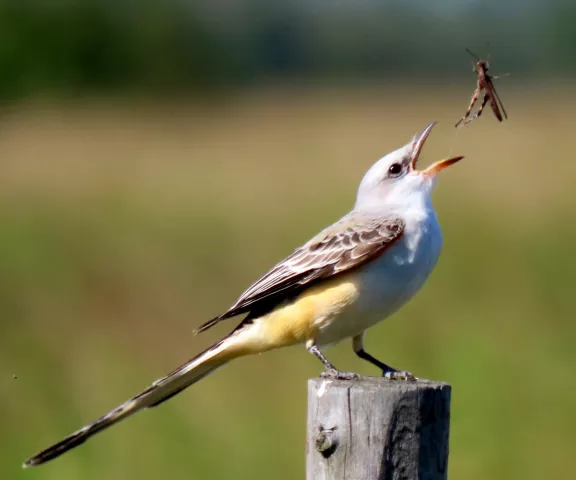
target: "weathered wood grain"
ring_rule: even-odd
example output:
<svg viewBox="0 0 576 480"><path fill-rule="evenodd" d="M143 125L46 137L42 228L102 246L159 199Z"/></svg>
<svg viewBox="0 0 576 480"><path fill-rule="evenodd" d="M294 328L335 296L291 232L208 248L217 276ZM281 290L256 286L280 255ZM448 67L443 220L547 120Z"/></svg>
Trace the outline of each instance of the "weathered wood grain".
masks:
<svg viewBox="0 0 576 480"><path fill-rule="evenodd" d="M413 382L399 381L376 377L365 377L357 381L343 381L318 378L309 380L308 387L307 476L307 480L439 480L447 478L448 449L451 387L447 384L420 380Z"/></svg>

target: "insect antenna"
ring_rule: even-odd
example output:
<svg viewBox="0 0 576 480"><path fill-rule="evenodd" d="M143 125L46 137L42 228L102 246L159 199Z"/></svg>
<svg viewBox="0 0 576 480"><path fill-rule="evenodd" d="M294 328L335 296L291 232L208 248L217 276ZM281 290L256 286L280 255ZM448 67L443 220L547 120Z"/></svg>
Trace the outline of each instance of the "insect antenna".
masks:
<svg viewBox="0 0 576 480"><path fill-rule="evenodd" d="M469 49L468 48L464 49L472 56L477 60L479 61L481 60L480 57L479 57Z"/></svg>

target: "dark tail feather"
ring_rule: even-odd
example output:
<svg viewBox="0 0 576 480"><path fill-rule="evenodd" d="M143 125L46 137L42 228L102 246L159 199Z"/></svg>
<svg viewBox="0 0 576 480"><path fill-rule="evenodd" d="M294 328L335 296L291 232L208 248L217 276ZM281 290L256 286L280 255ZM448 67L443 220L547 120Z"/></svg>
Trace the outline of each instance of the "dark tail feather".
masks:
<svg viewBox="0 0 576 480"><path fill-rule="evenodd" d="M178 368L166 376L154 382L150 387L98 419L75 432L56 444L44 450L26 461L23 466L26 467L39 465L59 456L71 449L83 443L92 436L137 412L145 408L149 408L159 405L211 373L231 359L225 352L228 339L224 339Z"/></svg>
<svg viewBox="0 0 576 480"><path fill-rule="evenodd" d="M223 319L219 316L212 319L199 326L194 332L195 336L196 335L212 327L218 323Z"/></svg>

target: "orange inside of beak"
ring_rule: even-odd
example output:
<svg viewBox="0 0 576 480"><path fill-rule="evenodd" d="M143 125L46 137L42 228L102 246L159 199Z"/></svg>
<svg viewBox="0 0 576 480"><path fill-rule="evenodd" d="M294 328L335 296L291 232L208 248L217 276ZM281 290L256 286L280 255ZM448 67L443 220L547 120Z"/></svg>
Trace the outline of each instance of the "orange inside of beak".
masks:
<svg viewBox="0 0 576 480"><path fill-rule="evenodd" d="M426 169L421 172L426 175L435 175L449 166L454 164L464 158L463 156L458 156L438 161L426 168Z"/></svg>
<svg viewBox="0 0 576 480"><path fill-rule="evenodd" d="M418 135L414 138L414 142L412 148L412 159L410 165L413 170L416 171L417 163L424 145L431 132L432 128L435 126L436 122L434 122L429 125ZM435 175L449 166L464 158L463 156L459 156L441 160L436 162L425 169L420 173L427 175Z"/></svg>

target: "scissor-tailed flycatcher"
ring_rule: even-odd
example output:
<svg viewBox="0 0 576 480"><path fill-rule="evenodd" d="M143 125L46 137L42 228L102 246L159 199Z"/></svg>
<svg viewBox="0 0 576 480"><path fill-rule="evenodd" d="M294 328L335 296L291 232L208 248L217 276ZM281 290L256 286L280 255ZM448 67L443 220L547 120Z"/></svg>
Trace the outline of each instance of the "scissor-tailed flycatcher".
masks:
<svg viewBox="0 0 576 480"><path fill-rule="evenodd" d="M142 409L157 406L217 369L234 358L301 343L325 365L327 371L323 375L335 378L354 378L355 374L338 371L321 353L320 348L350 337L357 355L382 369L383 374L391 378L410 378L410 373L396 371L363 350L363 331L392 314L418 291L436 264L441 248L441 233L430 197L436 174L464 157L455 157L437 162L420 172L415 168L423 146L434 124L431 124L406 145L382 158L371 167L361 182L353 210L337 222L324 230L277 265L247 290L228 311L201 326L200 332L225 319L243 314L248 314L229 335L115 409L26 461L25 466L39 465L58 456L84 442L91 436Z"/></svg>

